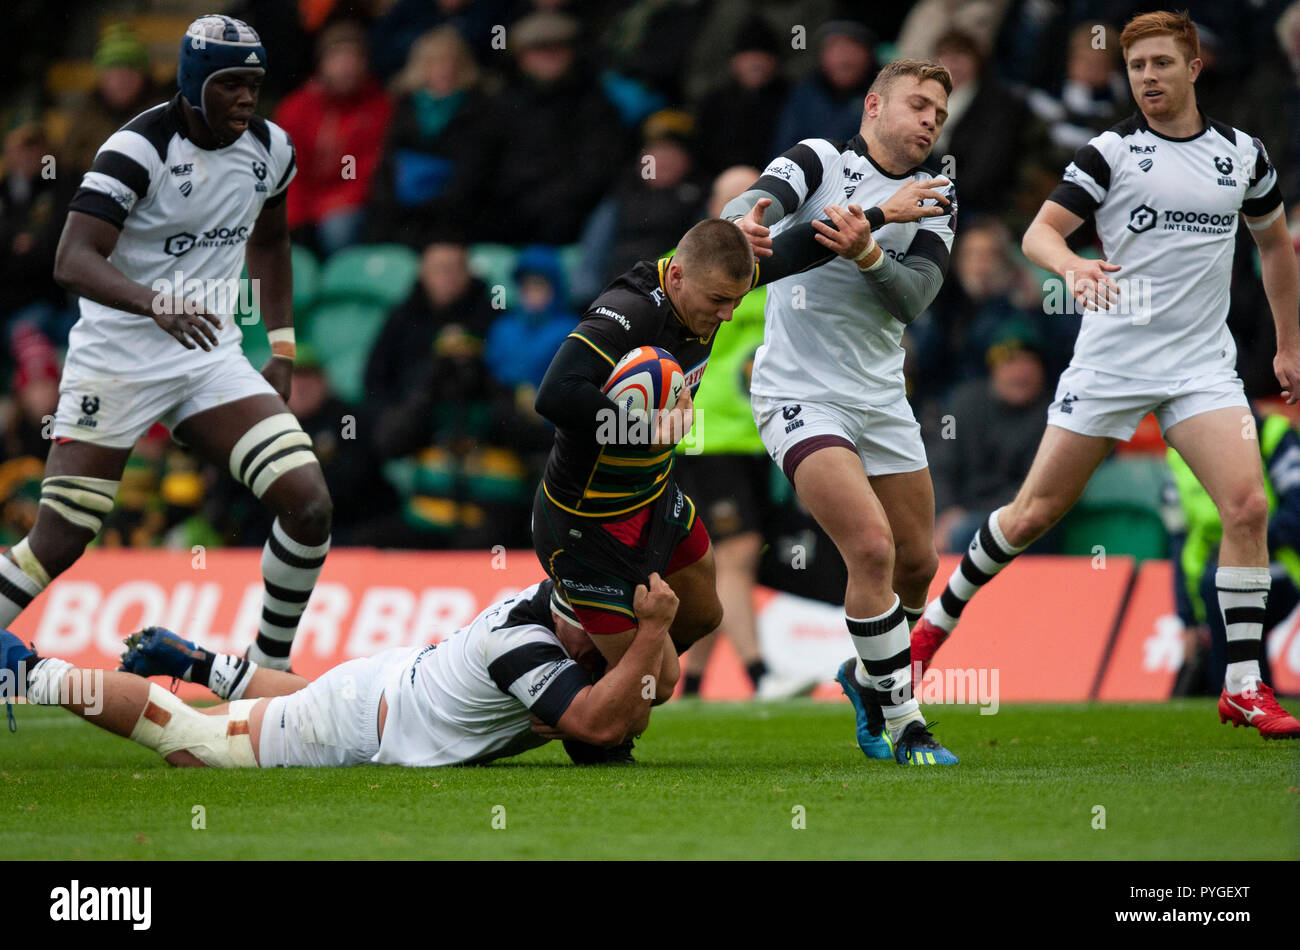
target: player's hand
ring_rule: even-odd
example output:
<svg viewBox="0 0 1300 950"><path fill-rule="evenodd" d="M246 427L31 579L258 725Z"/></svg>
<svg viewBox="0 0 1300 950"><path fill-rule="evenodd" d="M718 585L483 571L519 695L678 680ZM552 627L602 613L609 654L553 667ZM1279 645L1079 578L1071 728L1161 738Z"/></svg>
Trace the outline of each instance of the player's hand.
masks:
<svg viewBox="0 0 1300 950"><path fill-rule="evenodd" d="M155 299L152 316L157 325L188 349L201 348L208 352L219 343L215 332L221 329L221 319L199 308L192 301L176 298L169 301Z"/></svg>
<svg viewBox="0 0 1300 950"><path fill-rule="evenodd" d="M638 622L638 628L653 627L667 631L675 618L679 603L677 595L658 573L653 573L648 577L649 585L638 585L635 591L633 606Z"/></svg>
<svg viewBox="0 0 1300 950"><path fill-rule="evenodd" d="M567 734L546 723L534 714L530 714L530 728L533 733L549 740L561 740L570 738Z"/></svg>
<svg viewBox="0 0 1300 950"><path fill-rule="evenodd" d="M734 222L747 238L756 257L772 257L772 240L769 235L769 229L762 223L766 209L771 205L771 198L760 198L748 214Z"/></svg>
<svg viewBox="0 0 1300 950"><path fill-rule="evenodd" d="M291 360L272 356L262 368L261 373L266 380L287 404L290 397L291 389L293 364Z"/></svg>
<svg viewBox="0 0 1300 950"><path fill-rule="evenodd" d="M690 432L694 422L694 414L693 401L689 387L684 387L677 401L672 408L657 415L653 438L653 446L657 451L674 447Z"/></svg>
<svg viewBox="0 0 1300 950"><path fill-rule="evenodd" d="M1300 351L1290 348L1284 349L1280 348L1275 356L1273 363L1274 371L1282 390L1281 394L1288 405L1294 405L1300 401Z"/></svg>
<svg viewBox="0 0 1300 950"><path fill-rule="evenodd" d="M934 178L935 179L913 180L908 182L879 206L885 217L886 223L916 221L925 218L945 215L950 212L950 201L939 189L947 186L951 183L946 179ZM927 199L934 199L937 204L929 206L921 204Z"/></svg>
<svg viewBox="0 0 1300 950"><path fill-rule="evenodd" d="M812 222L812 227L816 232L815 237L820 243L834 251L839 256L854 261L870 246L872 239L870 226L865 217L862 208L858 205L849 205L847 209L837 205L831 205L823 208L834 227L820 220Z"/></svg>
<svg viewBox="0 0 1300 950"><path fill-rule="evenodd" d="M1120 271L1122 267L1103 260L1093 260L1079 257L1063 275L1072 296L1084 309L1092 311L1109 311L1119 303L1119 290L1117 284L1107 275Z"/></svg>

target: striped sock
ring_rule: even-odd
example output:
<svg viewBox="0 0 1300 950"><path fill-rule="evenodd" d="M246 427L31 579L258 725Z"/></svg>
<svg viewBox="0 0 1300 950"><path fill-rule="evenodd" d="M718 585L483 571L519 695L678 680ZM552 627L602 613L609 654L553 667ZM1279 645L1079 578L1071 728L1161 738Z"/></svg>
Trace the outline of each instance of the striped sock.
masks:
<svg viewBox="0 0 1300 950"><path fill-rule="evenodd" d="M1012 546L1004 536L997 519L1002 507L991 513L988 519L975 535L958 568L954 571L939 598L931 602L926 609L925 618L932 624L949 633L954 629L966 604L988 582L1028 546Z"/></svg>
<svg viewBox="0 0 1300 950"><path fill-rule="evenodd" d="M301 617L325 561L330 541L317 545L304 545L287 536L278 518L273 523L271 533L264 548L261 564L264 586L263 610L256 642L249 647L248 658L258 664L275 670L288 670L292 643Z"/></svg>
<svg viewBox="0 0 1300 950"><path fill-rule="evenodd" d="M891 737L896 738L908 723L922 718L917 703L912 694L910 640L907 619L899 600L897 596L888 612L872 618L858 619L846 616L846 623L859 657L856 675L859 684L872 693L882 709Z"/></svg>
<svg viewBox="0 0 1300 950"><path fill-rule="evenodd" d="M1271 580L1270 573L1267 567L1221 567L1216 570L1215 581L1227 639L1227 663L1225 687L1229 694L1237 694L1258 684L1261 679L1259 660L1262 643L1262 632Z"/></svg>
<svg viewBox="0 0 1300 950"><path fill-rule="evenodd" d="M0 628L8 628L19 615L50 582L50 578L31 553L24 538L7 552L14 558L0 554ZM27 571L19 566L26 562ZM30 576L29 571L38 576Z"/></svg>
<svg viewBox="0 0 1300 950"><path fill-rule="evenodd" d="M902 609L906 618L909 632L913 629L923 616L926 608L924 604L920 607L910 607L903 604Z"/></svg>

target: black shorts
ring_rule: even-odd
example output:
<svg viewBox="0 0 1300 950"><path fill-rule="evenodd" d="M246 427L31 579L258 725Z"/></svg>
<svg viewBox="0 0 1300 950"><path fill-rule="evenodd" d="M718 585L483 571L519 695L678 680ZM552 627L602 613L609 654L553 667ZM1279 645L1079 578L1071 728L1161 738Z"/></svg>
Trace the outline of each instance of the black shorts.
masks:
<svg viewBox="0 0 1300 950"><path fill-rule="evenodd" d="M691 499L672 482L656 500L633 512L606 518L584 517L570 513L550 500L540 485L534 503L532 529L535 550L542 565L585 630L593 635L621 633L637 626L633 603L636 586L646 584L651 573L665 577L699 560L709 550L709 537Z"/></svg>
<svg viewBox="0 0 1300 950"><path fill-rule="evenodd" d="M689 456L685 454L677 460L675 472L683 488L695 501L711 536L716 542L749 532L761 532L772 511L771 494L771 481L774 465L766 454L718 454Z"/></svg>

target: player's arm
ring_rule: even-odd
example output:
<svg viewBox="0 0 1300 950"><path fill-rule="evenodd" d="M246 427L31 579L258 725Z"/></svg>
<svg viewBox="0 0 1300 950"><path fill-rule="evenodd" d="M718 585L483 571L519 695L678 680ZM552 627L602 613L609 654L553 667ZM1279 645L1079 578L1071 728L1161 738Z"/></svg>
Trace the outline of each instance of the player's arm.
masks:
<svg viewBox="0 0 1300 950"><path fill-rule="evenodd" d="M645 730L657 690L646 688L657 680L662 668L664 651L676 655L668 634L678 606L678 598L667 583L657 574L650 574L649 585L639 585L633 602L639 624L624 655L609 668L598 682L582 690L571 702L555 724L556 729L567 736L600 746L616 746Z"/></svg>
<svg viewBox="0 0 1300 950"><path fill-rule="evenodd" d="M255 295L274 353L261 370L263 375L284 400L289 400L295 344L293 340L292 281L291 248L287 220L287 204L283 192L265 203L256 220L246 248L246 264L249 277L257 291Z"/></svg>
<svg viewBox="0 0 1300 950"><path fill-rule="evenodd" d="M188 349L199 347L208 351L218 342L214 330L220 327L220 320L174 294L162 295L150 288L129 279L109 261L120 235L120 226L102 217L76 209L69 210L56 253L53 277L58 284L71 293L112 308L152 318L156 323ZM102 196L110 205L113 199Z"/></svg>
<svg viewBox="0 0 1300 950"><path fill-rule="evenodd" d="M1277 339L1277 351L1274 361L1275 374L1283 390L1282 395L1290 405L1300 401L1300 275L1297 271L1296 254L1280 203L1271 213L1256 217L1243 214L1246 225L1260 252L1262 280L1274 322Z"/></svg>
<svg viewBox="0 0 1300 950"><path fill-rule="evenodd" d="M736 223L749 239L756 255L761 258L769 257L773 251L769 229L787 215L798 209L803 202L820 187L826 165L838 155L825 140L809 139L800 142L770 162L753 185L724 206L720 216Z"/></svg>
<svg viewBox="0 0 1300 950"><path fill-rule="evenodd" d="M1121 267L1102 260L1087 259L1073 252L1065 241L1105 202L1110 186L1111 172L1109 164L1097 146L1097 138L1077 150L1073 161L1067 166L1062 180L1044 203L1022 239L1022 251L1035 264L1063 278L1067 289L1084 308L1090 310L1107 309L1118 300L1118 288L1108 275L1119 271Z"/></svg>
<svg viewBox="0 0 1300 950"><path fill-rule="evenodd" d="M534 407L537 413L560 429L596 434L605 413L616 413L616 405L603 393L603 386L618 358L612 357L581 333L580 328L563 341L551 363L537 391Z"/></svg>

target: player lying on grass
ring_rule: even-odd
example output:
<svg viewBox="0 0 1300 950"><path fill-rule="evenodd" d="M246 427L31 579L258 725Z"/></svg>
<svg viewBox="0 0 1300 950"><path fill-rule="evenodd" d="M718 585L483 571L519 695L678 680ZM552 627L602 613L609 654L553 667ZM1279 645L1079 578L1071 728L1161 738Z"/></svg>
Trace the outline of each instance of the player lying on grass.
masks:
<svg viewBox="0 0 1300 950"><path fill-rule="evenodd" d="M414 766L476 764L524 752L554 738L572 738L603 747L617 746L646 729L652 705L669 698L678 678L677 656L668 635L679 601L666 582L654 573L634 594L638 623L628 651L593 684L605 662L587 635L552 613L549 579L488 607L474 621L437 645L393 649L338 665L311 683L295 674L258 667L250 674L246 659L209 652L156 626L129 638L123 664L134 672L81 669L61 659L39 657L10 632L0 632L0 674L24 686L28 702L61 706L102 728L156 750L170 765L219 767L345 766L375 763ZM193 708L145 676L167 675L205 684L227 702L205 709ZM104 679L92 687L90 676Z"/></svg>

